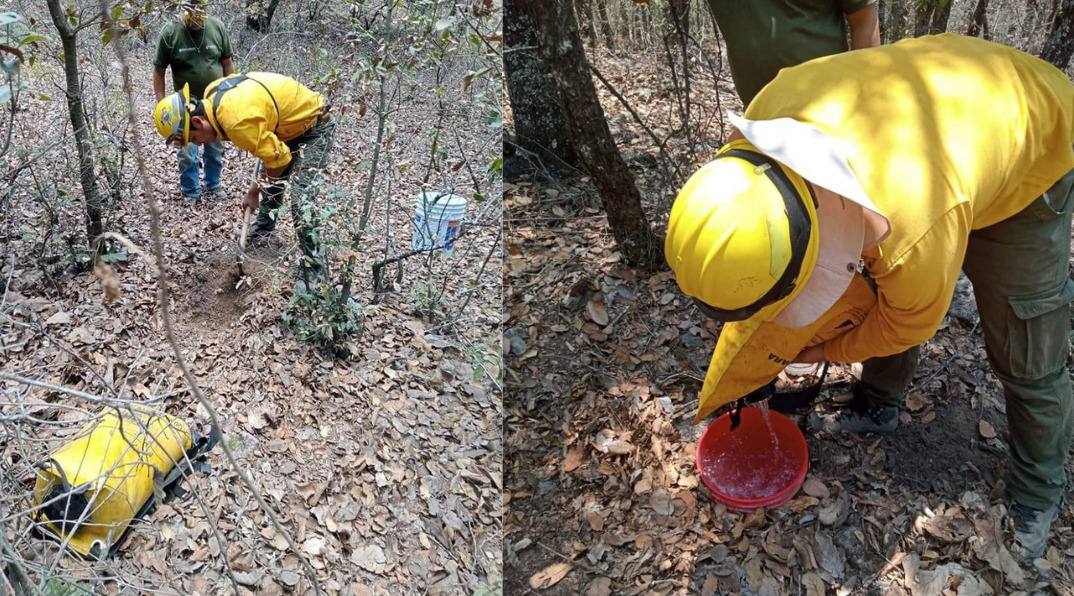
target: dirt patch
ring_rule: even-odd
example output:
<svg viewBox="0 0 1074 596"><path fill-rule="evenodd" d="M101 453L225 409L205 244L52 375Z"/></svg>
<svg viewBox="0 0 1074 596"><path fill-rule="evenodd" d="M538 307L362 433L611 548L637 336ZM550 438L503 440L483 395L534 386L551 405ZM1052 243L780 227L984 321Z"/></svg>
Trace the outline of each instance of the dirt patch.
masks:
<svg viewBox="0 0 1074 596"><path fill-rule="evenodd" d="M995 439L989 441L980 436L979 421L986 420L1002 440L1007 432L1005 416L993 408L973 409L966 400L953 400L934 406L935 419L923 423L923 416L914 415L909 422L903 421L895 433L883 436L836 436L823 432L805 431L810 450L810 465L812 471L821 475L839 477L855 469L872 469L888 475L894 485L916 492L929 492L956 499L967 490L980 489L982 479L994 484L997 477L997 467L1006 455Z"/></svg>
<svg viewBox="0 0 1074 596"><path fill-rule="evenodd" d="M191 272L191 284L182 300L184 307L184 319L190 324L206 330L217 330L226 329L248 311L250 302L257 294L264 276L264 267L257 262L248 260L243 269L247 275L241 278L236 275L235 255L226 253L216 253Z"/></svg>

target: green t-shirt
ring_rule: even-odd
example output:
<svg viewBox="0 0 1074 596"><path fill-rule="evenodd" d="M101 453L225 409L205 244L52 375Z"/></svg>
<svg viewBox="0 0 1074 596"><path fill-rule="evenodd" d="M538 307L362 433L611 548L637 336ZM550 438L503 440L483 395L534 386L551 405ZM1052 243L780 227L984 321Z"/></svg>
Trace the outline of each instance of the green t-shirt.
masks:
<svg viewBox="0 0 1074 596"><path fill-rule="evenodd" d="M190 31L182 21L176 20L163 29L158 43L154 65L159 68L171 67L174 86L177 91L182 89L183 85L189 83L191 96L202 98L206 85L224 76L221 61L232 57L232 49L226 28L220 20L209 15L200 31Z"/></svg>
<svg viewBox="0 0 1074 596"><path fill-rule="evenodd" d="M774 78L780 69L797 65L818 57L849 51L848 32L845 15L874 4L877 0L708 0L708 4L725 40L732 74L737 91L744 104L748 105L755 95Z"/></svg>

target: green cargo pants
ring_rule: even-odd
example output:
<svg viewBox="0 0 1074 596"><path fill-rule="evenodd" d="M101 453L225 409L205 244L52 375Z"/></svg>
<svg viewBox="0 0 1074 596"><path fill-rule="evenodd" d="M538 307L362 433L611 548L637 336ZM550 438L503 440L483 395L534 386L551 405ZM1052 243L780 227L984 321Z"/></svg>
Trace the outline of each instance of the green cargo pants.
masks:
<svg viewBox="0 0 1074 596"><path fill-rule="evenodd" d="M1072 384L1066 365L1069 348L1070 303L1074 296L1074 281L1070 279L1071 227L1074 204L1074 170L1024 210L1006 220L970 234L963 270L973 285L987 353L992 369L1004 387L1010 442L1007 484L1014 500L1029 507L1045 509L1059 503L1066 484L1065 467L1072 439ZM873 405L900 405L918 364L919 346L902 353L863 362L861 390Z"/></svg>
<svg viewBox="0 0 1074 596"><path fill-rule="evenodd" d="M322 175L334 137L335 121L317 124L298 138L285 142L292 154L292 160L279 178L262 191L262 197L255 225L258 230L270 231L275 229L279 209L283 202L287 181L291 187L291 211L296 234L303 253L303 266L313 272L319 272L324 268L317 231L317 216L313 210L314 200L323 184Z"/></svg>

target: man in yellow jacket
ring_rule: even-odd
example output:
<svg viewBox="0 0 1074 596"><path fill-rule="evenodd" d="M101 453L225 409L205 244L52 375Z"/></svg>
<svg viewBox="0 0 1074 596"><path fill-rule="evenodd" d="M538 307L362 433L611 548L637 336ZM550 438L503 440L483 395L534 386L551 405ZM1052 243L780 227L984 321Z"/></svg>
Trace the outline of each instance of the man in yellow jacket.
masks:
<svg viewBox="0 0 1074 596"><path fill-rule="evenodd" d="M684 185L672 209L665 249L681 289L708 315L726 322L702 392L699 415L714 409L712 394L727 404L767 381L761 378L728 392L724 386L750 361L865 361L852 408L827 421L830 430L890 433L898 424L899 408L917 365L918 346L936 332L946 314L961 268L973 282L988 358L1005 391L1011 442L1007 478L1022 556L1041 557L1066 485L1065 467L1072 437L1072 389L1066 366L1073 282L1069 274L1074 149L1074 88L1061 71L1026 53L973 38L944 34L822 58L783 71L752 101L743 118L734 119L740 134ZM798 331L829 317L865 274L876 293L862 313L839 326L847 329L809 346ZM776 348L781 337L799 343Z"/></svg>
<svg viewBox="0 0 1074 596"><path fill-rule="evenodd" d="M157 105L154 117L158 132L171 143L185 146L190 142L201 145L219 140L228 141L261 160L261 178L246 194L241 206L258 214L251 238L263 237L273 233L287 182L291 183L291 210L296 233L304 255L303 265L317 274L323 269L312 203L319 185L313 183L325 166L335 127L329 116L324 97L291 78L273 73L253 72L233 75L211 82L206 88L204 99L192 98L187 89L163 98Z"/></svg>

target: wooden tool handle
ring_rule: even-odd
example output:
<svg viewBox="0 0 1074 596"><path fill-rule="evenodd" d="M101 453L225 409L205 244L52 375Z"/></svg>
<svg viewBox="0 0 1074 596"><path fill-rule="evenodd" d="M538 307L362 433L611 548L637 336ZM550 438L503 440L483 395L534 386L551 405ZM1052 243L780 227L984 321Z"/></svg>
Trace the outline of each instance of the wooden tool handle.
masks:
<svg viewBox="0 0 1074 596"><path fill-rule="evenodd" d="M245 248L247 239L250 220L250 216L252 215L252 211L248 207L244 207L242 221L242 225L239 245L241 250L245 252Z"/></svg>

